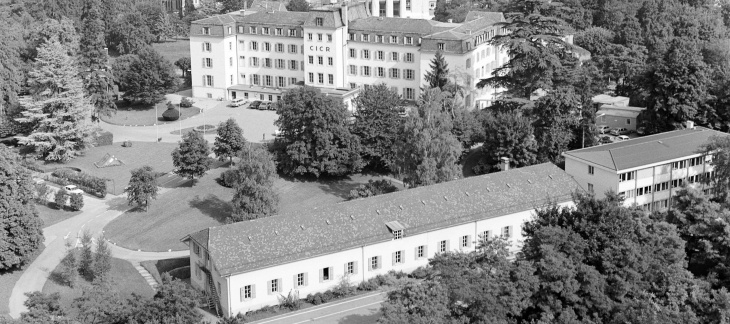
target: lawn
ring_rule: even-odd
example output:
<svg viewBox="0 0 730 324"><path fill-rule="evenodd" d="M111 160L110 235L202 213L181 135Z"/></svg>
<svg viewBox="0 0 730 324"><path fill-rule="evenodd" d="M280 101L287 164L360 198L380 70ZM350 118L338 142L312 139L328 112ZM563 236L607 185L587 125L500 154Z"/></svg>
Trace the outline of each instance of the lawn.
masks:
<svg viewBox="0 0 730 324"><path fill-rule="evenodd" d="M154 106L141 105L127 106L119 106L115 114L111 116L101 116L101 120L108 123L116 125L150 126L157 124L175 123L179 121L167 121L162 118L162 114L167 108L167 102L162 102L157 104L157 111ZM194 107L189 107L187 108L179 108L181 117L181 120L186 119L199 114L201 109Z"/></svg>
<svg viewBox="0 0 730 324"><path fill-rule="evenodd" d="M49 206L40 204L36 204L36 209L38 210L40 218L42 219L44 224L44 228L65 220L81 213L83 211L58 210L60 209L50 208Z"/></svg>
<svg viewBox="0 0 730 324"><path fill-rule="evenodd" d="M190 57L190 43L188 39L177 39L173 41L168 41L161 43L153 43L152 47L156 49L161 55L174 64L179 58L186 57ZM181 72L177 66L176 68L177 72Z"/></svg>
<svg viewBox="0 0 730 324"><path fill-rule="evenodd" d="M115 143L111 145L105 146L94 147L86 151L84 156L79 157L64 164L56 164L57 167L76 167L89 174L113 180L107 183L109 193L116 194L121 194L124 188L128 183L131 176L130 170L146 165L148 165L158 172L170 172L173 168L171 153L178 145L174 143L134 142L132 147L122 147L120 143ZM103 158L107 153L121 160L124 164L120 166L116 166L103 168L98 168L93 164Z"/></svg>
<svg viewBox="0 0 730 324"><path fill-rule="evenodd" d="M107 239L118 245L128 248L150 251L184 250L188 247L179 240L187 234L209 227L224 224L226 218L232 211L230 204L234 193L232 189L224 187L217 183L216 178L228 168L220 167L209 172L193 186L188 181L184 186L167 190L151 203L149 211L130 211L118 217L104 228ZM334 180L304 181L293 179L280 179L274 184L280 196L280 213L288 213L307 208L321 207L346 200L350 190L371 179L379 180L379 176L356 175L342 179Z"/></svg>
<svg viewBox="0 0 730 324"><path fill-rule="evenodd" d="M17 281L23 273L24 269L17 269L19 270L7 271L0 271L0 318L6 317L9 318L9 299L12 291ZM41 247L27 264L32 263L38 255L40 255L44 248L41 244Z"/></svg>
<svg viewBox="0 0 730 324"><path fill-rule="evenodd" d="M131 296L132 293L145 297L151 298L154 294L154 290L149 286L145 280L134 267L130 262L120 259L112 258L112 269L110 274L112 282L112 286L118 293L121 299L125 299ZM73 309L72 304L74 299L82 296L84 284L88 284L79 278L73 288L60 284L51 279L47 280L41 292L51 294L49 293L59 292L61 296L61 305L73 314ZM54 271L59 271L60 265Z"/></svg>

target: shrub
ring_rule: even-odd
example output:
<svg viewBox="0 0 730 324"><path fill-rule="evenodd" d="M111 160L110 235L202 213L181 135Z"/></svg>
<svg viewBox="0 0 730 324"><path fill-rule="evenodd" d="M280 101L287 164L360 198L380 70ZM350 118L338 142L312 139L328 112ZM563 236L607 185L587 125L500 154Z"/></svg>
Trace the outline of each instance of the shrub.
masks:
<svg viewBox="0 0 730 324"><path fill-rule="evenodd" d="M279 300L279 304L280 308L287 308L291 310L297 310L302 307L301 306L302 303L300 299L299 300L298 292L291 290L288 294L287 296L280 295L278 298Z"/></svg>
<svg viewBox="0 0 730 324"><path fill-rule="evenodd" d="M174 105L172 105L172 103L168 101L167 105L167 109L162 115L163 119L167 121L174 121L179 119L180 118L180 114L179 110L175 109Z"/></svg>
<svg viewBox="0 0 730 324"><path fill-rule="evenodd" d="M187 108L192 107L192 106L194 102L191 98L185 97L181 98L180 107Z"/></svg>
<svg viewBox="0 0 730 324"><path fill-rule="evenodd" d="M39 165L38 165L36 161L28 159L24 159L22 160L21 161L21 165L26 168L32 171L41 172L39 173L43 173L46 171Z"/></svg>
<svg viewBox="0 0 730 324"><path fill-rule="evenodd" d="M328 290L323 293L322 294L322 302L325 303L335 299L335 295L334 294L331 290Z"/></svg>
<svg viewBox="0 0 730 324"><path fill-rule="evenodd" d="M421 266L414 270L410 275L410 277L417 279L425 279L428 275L429 272L427 268Z"/></svg>
<svg viewBox="0 0 730 324"><path fill-rule="evenodd" d="M82 209L84 204L83 197L83 195L79 193L75 193L70 195L70 208L75 211L78 211Z"/></svg>
<svg viewBox="0 0 730 324"><path fill-rule="evenodd" d="M36 202L42 204L46 204L50 188L45 182L40 182L42 183L36 183L34 184L35 190L36 195L35 196Z"/></svg>
<svg viewBox="0 0 730 324"><path fill-rule="evenodd" d="M372 291L376 290L380 287L379 286L374 279L376 278L372 278L366 281L362 281L358 286L357 289L361 291Z"/></svg>
<svg viewBox="0 0 730 324"><path fill-rule="evenodd" d="M350 201L353 199L364 198L393 192L397 191L397 187L391 184L391 182L385 179L376 181L369 180L367 184L362 184L356 188L351 190L349 196Z"/></svg>
<svg viewBox="0 0 730 324"><path fill-rule="evenodd" d="M96 146L101 146L112 145L113 141L113 133L112 133L108 131L98 131L94 133L94 137L93 142L94 142Z"/></svg>
<svg viewBox="0 0 730 324"><path fill-rule="evenodd" d="M220 175L219 180L222 185L226 187L231 188L235 185L237 176L236 170L230 169L225 171Z"/></svg>
<svg viewBox="0 0 730 324"><path fill-rule="evenodd" d="M340 298L348 296L353 294L356 290L354 286L350 283L349 278L348 276L343 276L337 286L331 290L336 298Z"/></svg>
<svg viewBox="0 0 730 324"><path fill-rule="evenodd" d="M68 194L66 190L62 188L56 192L54 198L55 207L60 210L66 203L66 197Z"/></svg>
<svg viewBox="0 0 730 324"><path fill-rule="evenodd" d="M132 147L132 141L128 140L125 140L122 144L123 147Z"/></svg>
<svg viewBox="0 0 730 324"><path fill-rule="evenodd" d="M49 180L63 186L71 183L75 185L85 192L103 199L107 192L106 179L97 177L81 172L77 172L66 169L58 169L53 172L52 175L57 178L64 180L62 181L58 181L50 177Z"/></svg>

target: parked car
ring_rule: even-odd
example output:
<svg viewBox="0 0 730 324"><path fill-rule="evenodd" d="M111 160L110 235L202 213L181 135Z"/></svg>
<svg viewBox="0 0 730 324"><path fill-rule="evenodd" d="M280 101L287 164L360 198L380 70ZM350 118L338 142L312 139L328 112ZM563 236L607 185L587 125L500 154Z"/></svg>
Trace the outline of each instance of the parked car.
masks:
<svg viewBox="0 0 730 324"><path fill-rule="evenodd" d="M270 110L272 105L272 103L270 102L263 102L259 108L261 110Z"/></svg>
<svg viewBox="0 0 730 324"><path fill-rule="evenodd" d="M598 124L597 129L599 133L600 134L604 134L609 131L609 126L607 125L599 125Z"/></svg>
<svg viewBox="0 0 730 324"><path fill-rule="evenodd" d="M258 100L254 100L249 106L249 108L254 109L259 109L259 108L262 103L262 102Z"/></svg>
<svg viewBox="0 0 730 324"><path fill-rule="evenodd" d="M643 127L638 127L636 131L637 133L637 135L641 136L645 135L645 127L641 126Z"/></svg>
<svg viewBox="0 0 730 324"><path fill-rule="evenodd" d="M625 141L631 139L627 136L625 135L621 135L616 137L616 141Z"/></svg>
<svg viewBox="0 0 730 324"><path fill-rule="evenodd" d="M227 106L232 107L238 107L246 104L247 102L247 100L243 98L236 98L238 99L233 99L229 105Z"/></svg>
<svg viewBox="0 0 730 324"><path fill-rule="evenodd" d="M610 131L611 134L615 136L624 135L628 134L631 132L626 128L615 128Z"/></svg>
<svg viewBox="0 0 730 324"><path fill-rule="evenodd" d="M613 143L614 140L613 139L611 136L602 136L600 142L601 143L606 144Z"/></svg>
<svg viewBox="0 0 730 324"><path fill-rule="evenodd" d="M68 193L75 194L81 194L84 192L75 185L67 185L63 187Z"/></svg>
<svg viewBox="0 0 730 324"><path fill-rule="evenodd" d="M272 102L270 106L269 105L268 110L275 110L273 111L277 110L278 104L278 102Z"/></svg>

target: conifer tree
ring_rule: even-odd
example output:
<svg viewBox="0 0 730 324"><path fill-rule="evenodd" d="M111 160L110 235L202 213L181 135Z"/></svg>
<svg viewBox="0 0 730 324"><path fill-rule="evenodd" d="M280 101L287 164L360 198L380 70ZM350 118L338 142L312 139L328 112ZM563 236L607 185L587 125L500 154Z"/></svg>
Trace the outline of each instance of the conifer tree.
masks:
<svg viewBox="0 0 730 324"><path fill-rule="evenodd" d="M448 77L449 72L448 65L443 56L441 51L437 51L434 58L431 61L430 65L431 71L428 71L425 77L425 81L429 86L429 88L438 88L442 90L445 85L449 82Z"/></svg>
<svg viewBox="0 0 730 324"><path fill-rule="evenodd" d="M87 229L82 235L81 240L81 252L79 260L79 273L88 280L93 280L94 276L93 267L93 256L91 247L92 243L92 236Z"/></svg>
<svg viewBox="0 0 730 324"><path fill-rule="evenodd" d="M111 252L104 236L102 235L97 238L96 250L94 255L93 272L95 278L101 281L105 281L112 267L111 262Z"/></svg>
<svg viewBox="0 0 730 324"><path fill-rule="evenodd" d="M29 124L31 128L31 134L21 139L21 143L34 148L39 157L51 161L66 161L71 159L87 147L91 133L91 127L86 123L94 108L84 95L81 79L72 58L68 56L62 45L54 40L39 47L37 58L33 68L29 73L28 84L32 91L33 97L22 101L24 108L18 121Z"/></svg>
<svg viewBox="0 0 730 324"><path fill-rule="evenodd" d="M116 105L113 100L112 96L113 82L113 77L108 68L108 57L105 47L105 29L104 22L101 18L100 0L85 0L83 9L81 19L83 25L80 43L79 58L78 62L87 95L95 108L96 115L111 115L116 109Z"/></svg>

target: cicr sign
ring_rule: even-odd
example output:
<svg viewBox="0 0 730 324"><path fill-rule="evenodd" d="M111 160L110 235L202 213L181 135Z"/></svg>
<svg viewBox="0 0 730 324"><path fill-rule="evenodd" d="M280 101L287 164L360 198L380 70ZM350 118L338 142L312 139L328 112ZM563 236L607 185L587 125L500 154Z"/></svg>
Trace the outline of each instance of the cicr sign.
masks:
<svg viewBox="0 0 730 324"><path fill-rule="evenodd" d="M312 51L323 52L330 52L330 47L322 46L310 46L310 50Z"/></svg>

